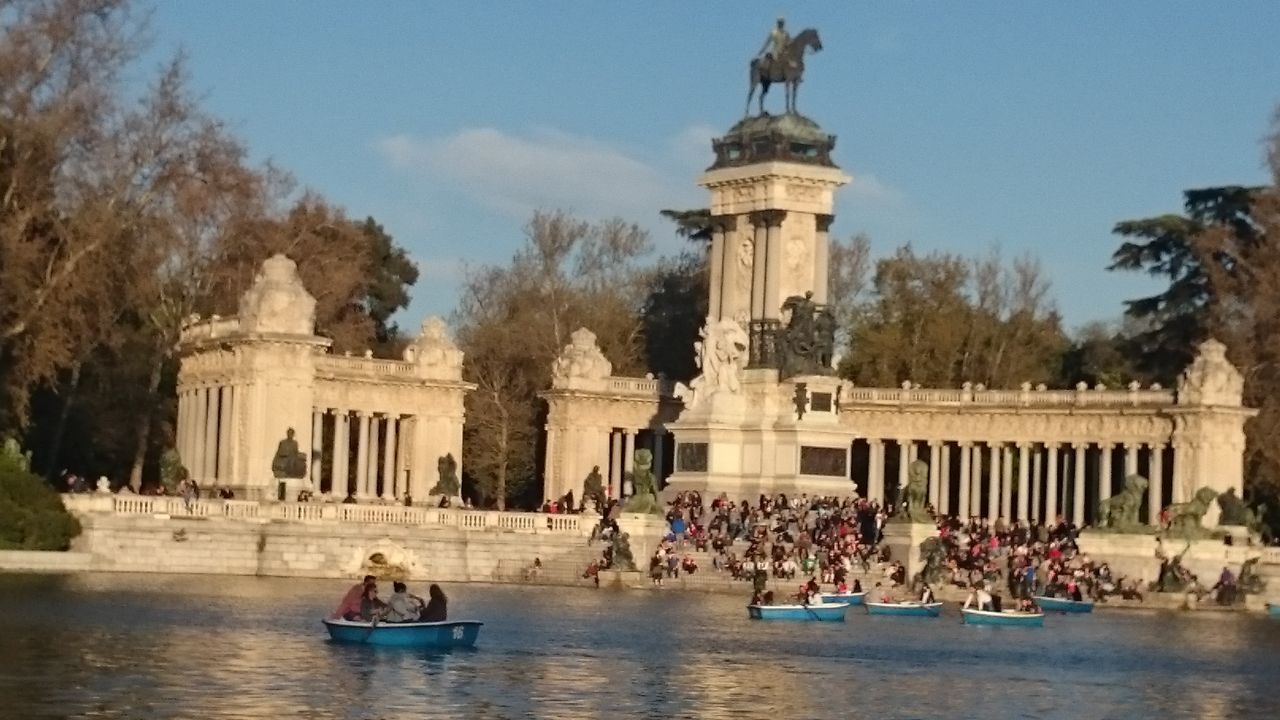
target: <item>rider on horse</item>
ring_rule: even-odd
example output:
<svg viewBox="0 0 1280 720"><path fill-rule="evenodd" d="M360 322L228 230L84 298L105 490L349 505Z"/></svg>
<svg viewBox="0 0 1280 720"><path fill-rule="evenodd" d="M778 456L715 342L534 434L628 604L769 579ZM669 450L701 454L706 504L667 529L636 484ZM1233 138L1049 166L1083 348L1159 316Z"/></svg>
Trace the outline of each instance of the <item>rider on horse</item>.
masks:
<svg viewBox="0 0 1280 720"><path fill-rule="evenodd" d="M758 55L763 58L763 63L768 76L775 76L781 67L774 65L775 61L782 62L785 58L785 54L791 38L784 26L785 22L784 18L779 17L774 28L770 32Z"/></svg>

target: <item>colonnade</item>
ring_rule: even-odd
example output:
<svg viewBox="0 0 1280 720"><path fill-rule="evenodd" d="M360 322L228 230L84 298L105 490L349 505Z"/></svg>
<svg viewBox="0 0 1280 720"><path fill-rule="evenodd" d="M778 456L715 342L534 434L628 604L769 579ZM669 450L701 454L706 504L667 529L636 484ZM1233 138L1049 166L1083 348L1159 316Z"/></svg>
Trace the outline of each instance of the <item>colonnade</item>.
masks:
<svg viewBox="0 0 1280 720"><path fill-rule="evenodd" d="M927 497L938 513L966 517L1044 522L1059 519L1079 524L1094 521L1098 502L1122 490L1125 477L1139 473L1148 479L1143 520L1156 525L1160 511L1169 501L1164 490L1173 475L1172 461L1166 466L1167 445L1159 443L1129 442L957 442L871 439L866 440L866 476L859 484L867 498L877 501L896 500L896 489L906 484L911 462L920 459L929 466ZM896 477L887 478L892 452L896 452Z"/></svg>
<svg viewBox="0 0 1280 720"><path fill-rule="evenodd" d="M244 389L237 385L204 386L180 390L178 394L178 414L176 446L183 464L193 478L205 483L228 481L234 477L233 467L240 450L238 436L233 431Z"/></svg>
<svg viewBox="0 0 1280 720"><path fill-rule="evenodd" d="M615 428L609 434L608 459L609 457L606 490L609 498L621 498L633 494L634 488L624 485L624 476L633 470L634 457L639 436L642 431L629 428ZM647 443L640 447L646 447L653 453L652 470L656 483L665 477L667 432L663 429L648 429Z"/></svg>
<svg viewBox="0 0 1280 720"><path fill-rule="evenodd" d="M412 416L341 409L313 410L312 422L311 477L316 491L340 499L350 495L357 499L402 500L406 494L423 499L430 488L425 481L410 477L410 450L416 419Z"/></svg>

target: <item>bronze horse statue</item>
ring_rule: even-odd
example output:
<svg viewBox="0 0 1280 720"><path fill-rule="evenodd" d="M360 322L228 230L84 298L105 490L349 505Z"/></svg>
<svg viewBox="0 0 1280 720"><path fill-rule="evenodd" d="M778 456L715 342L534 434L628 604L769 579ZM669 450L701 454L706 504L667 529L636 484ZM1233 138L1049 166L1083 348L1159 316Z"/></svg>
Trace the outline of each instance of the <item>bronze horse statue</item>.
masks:
<svg viewBox="0 0 1280 720"><path fill-rule="evenodd" d="M823 48L817 30L810 28L799 32L788 44L781 58L771 58L767 63L760 58L751 60L749 73L750 83L745 113L749 115L750 103L758 85L761 89L759 99L760 114L764 114L763 101L772 83L785 83L786 94L785 111L789 113L795 113L796 94L804 72L804 55L806 50L819 51Z"/></svg>

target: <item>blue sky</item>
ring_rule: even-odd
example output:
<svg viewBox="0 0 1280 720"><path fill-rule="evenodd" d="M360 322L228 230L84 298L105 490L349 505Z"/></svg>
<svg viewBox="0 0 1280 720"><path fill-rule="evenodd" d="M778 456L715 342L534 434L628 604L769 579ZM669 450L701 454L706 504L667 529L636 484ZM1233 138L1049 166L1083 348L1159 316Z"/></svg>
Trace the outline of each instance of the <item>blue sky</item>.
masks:
<svg viewBox="0 0 1280 720"><path fill-rule="evenodd" d="M1117 240L1109 232L1116 220L1180 210L1180 192L1188 187L1265 181L1261 143L1280 98L1280 2L832 2L538 2L480 3L165 0L155 8L156 57L185 47L195 87L248 143L255 159L271 159L358 217L373 215L413 254L423 272L404 322L451 311L462 270L469 264L505 261L522 239L522 226L533 208L565 208L588 218L619 216L650 228L659 252L680 249L658 209L706 204L693 179L711 160L709 138L742 117L747 65L778 14L792 30L819 28L826 49L809 60L799 110L839 137L835 158L855 180L840 194L834 233L868 232L878 256L908 242L920 249L978 253L997 245L1005 255L1034 254L1043 262L1068 325L1118 317L1122 301L1156 287L1148 279L1104 271Z"/></svg>

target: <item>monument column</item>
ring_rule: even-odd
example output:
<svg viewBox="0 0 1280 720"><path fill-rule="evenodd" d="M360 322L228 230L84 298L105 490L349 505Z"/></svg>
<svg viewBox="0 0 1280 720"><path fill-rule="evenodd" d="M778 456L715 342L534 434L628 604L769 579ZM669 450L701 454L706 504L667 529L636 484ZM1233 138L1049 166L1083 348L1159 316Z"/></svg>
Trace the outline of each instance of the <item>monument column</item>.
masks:
<svg viewBox="0 0 1280 720"><path fill-rule="evenodd" d="M874 502L883 502L884 497L883 488L883 441L879 439L868 439L869 448L867 486L867 499Z"/></svg>
<svg viewBox="0 0 1280 720"><path fill-rule="evenodd" d="M622 489L624 494L628 496L634 494L634 489L633 484L626 481L625 476L628 470L634 470L635 440L635 435L633 431L629 429L623 429L623 470L620 476L622 480Z"/></svg>
<svg viewBox="0 0 1280 720"><path fill-rule="evenodd" d="M369 459L370 416L365 410L357 411L359 422L357 441L357 455L355 481L357 498L367 498L369 493L367 482Z"/></svg>
<svg viewBox="0 0 1280 720"><path fill-rule="evenodd" d="M709 281L710 301L708 307L708 314L712 317L718 319L722 317L722 295L725 279L723 274L724 256L726 252L724 226L723 222L717 219L713 219L710 226L711 234L710 256L708 261L709 269Z"/></svg>
<svg viewBox="0 0 1280 720"><path fill-rule="evenodd" d="M1165 446L1161 444L1155 444L1151 446L1148 495L1148 524L1158 527L1160 514L1163 509L1163 457Z"/></svg>
<svg viewBox="0 0 1280 720"><path fill-rule="evenodd" d="M188 413L189 403L187 391L179 390L177 394L178 398L176 442L176 449L184 466L188 464L190 460L187 438L190 428Z"/></svg>
<svg viewBox="0 0 1280 720"><path fill-rule="evenodd" d="M934 505L935 511L940 512L939 508L940 490L940 465L941 449L937 441L929 441L929 449L930 453L929 464L929 475L928 500Z"/></svg>
<svg viewBox="0 0 1280 720"><path fill-rule="evenodd" d="M770 210L760 212L767 223L767 262L765 282L765 296L764 319L777 320L781 317L783 261L784 250L782 242L781 226L786 216L786 210Z"/></svg>
<svg viewBox="0 0 1280 720"><path fill-rule="evenodd" d="M655 481L655 488L661 490L664 478L665 449L664 445L666 430L660 426L651 429L652 436L651 443L651 450L653 457L653 470Z"/></svg>
<svg viewBox="0 0 1280 720"><path fill-rule="evenodd" d="M816 214L815 220L816 235L814 249L814 263L813 302L824 305L828 303L829 267L829 229L834 220L834 214Z"/></svg>
<svg viewBox="0 0 1280 720"><path fill-rule="evenodd" d="M972 454L972 468L973 478L971 488L970 504L968 509L969 517L981 517L982 511L983 465L983 444L975 444L971 450Z"/></svg>
<svg viewBox="0 0 1280 720"><path fill-rule="evenodd" d="M989 474L987 505L987 516L992 522L1000 516L1000 492L1003 488L1001 482L1003 445L998 442L994 442L989 445L991 458Z"/></svg>
<svg viewBox="0 0 1280 720"><path fill-rule="evenodd" d="M1008 523L1013 520L1012 496L1013 476L1013 452L1011 447L1003 444L1001 448L1002 460L1002 468L1000 510L1001 515Z"/></svg>
<svg viewBox="0 0 1280 720"><path fill-rule="evenodd" d="M214 390L218 397L217 461L216 466L216 479L219 484L224 484L231 478L230 467L231 408L231 387L223 385Z"/></svg>
<svg viewBox="0 0 1280 720"><path fill-rule="evenodd" d="M963 520L967 519L970 508L970 498L972 489L971 460L973 448L969 442L960 442L960 479L957 515Z"/></svg>
<svg viewBox="0 0 1280 720"><path fill-rule="evenodd" d="M191 436L192 454L187 466L190 476L202 480L201 476L204 471L204 451L205 425L208 409L206 388L200 387L193 391L193 406L191 428Z"/></svg>
<svg viewBox="0 0 1280 720"><path fill-rule="evenodd" d="M901 488L905 487L908 481L908 467L911 461L911 441L899 439L897 442L899 450L898 473L897 487L899 489L895 496L900 505L901 498Z"/></svg>
<svg viewBox="0 0 1280 720"><path fill-rule="evenodd" d="M398 499L400 495L396 487L396 479L397 417L388 413L386 420L386 429L384 441L384 447L382 491L381 495L385 498L390 497Z"/></svg>
<svg viewBox="0 0 1280 720"><path fill-rule="evenodd" d="M951 470L950 464L951 458L951 448L945 441L940 444L940 464L941 468L939 480L939 502L935 504L935 510L942 515L950 515L950 492Z"/></svg>
<svg viewBox="0 0 1280 720"><path fill-rule="evenodd" d="M1057 442L1046 444L1048 456L1047 461L1048 465L1047 472L1046 500L1045 521L1050 523L1054 522L1058 515L1058 467L1059 459Z"/></svg>
<svg viewBox="0 0 1280 720"><path fill-rule="evenodd" d="M759 213L753 213L750 217L753 228L753 255L751 295L751 320L759 320L764 318L767 245L767 228L764 217ZM753 349L751 353L752 357L759 357L758 351Z"/></svg>
<svg viewBox="0 0 1280 720"><path fill-rule="evenodd" d="M624 460L623 437L618 433L614 431L611 435L612 451L612 461L610 465L609 482L609 498L621 500L622 482L624 470Z"/></svg>
<svg viewBox="0 0 1280 720"><path fill-rule="evenodd" d="M320 493L322 485L323 423L323 411L313 410L312 415L312 433L310 475L310 483L314 492Z"/></svg>
<svg viewBox="0 0 1280 720"><path fill-rule="evenodd" d="M1125 458L1124 477L1126 478L1138 472L1138 456L1140 448L1140 444L1129 443L1124 443L1125 453Z"/></svg>
<svg viewBox="0 0 1280 720"><path fill-rule="evenodd" d="M384 496L379 490L378 477L379 443L381 419L375 414L371 414L369 425L369 444L366 452L367 458L367 468L366 483L368 495L376 498Z"/></svg>
<svg viewBox="0 0 1280 720"><path fill-rule="evenodd" d="M1086 459L1087 446L1076 442L1075 447L1074 482L1073 487L1073 508L1071 520L1079 527L1084 523L1085 507Z"/></svg>
<svg viewBox="0 0 1280 720"><path fill-rule="evenodd" d="M231 411L231 431L228 438L229 442L229 452L230 472L227 476L227 480L233 485L244 486L250 482L250 475L243 466L242 459L242 445L240 429L243 425L243 400L244 390L242 385L234 384L228 386Z"/></svg>
<svg viewBox="0 0 1280 720"><path fill-rule="evenodd" d="M1098 492L1096 495L1098 503L1111 497L1113 484L1112 477L1112 458L1114 445L1107 443L1099 443L1100 455L1100 468L1098 482Z"/></svg>
<svg viewBox="0 0 1280 720"><path fill-rule="evenodd" d="M1018 473L1018 520L1024 523L1028 522L1028 513L1030 505L1029 491L1030 459L1030 447L1025 443L1018 443L1019 454Z"/></svg>
<svg viewBox="0 0 1280 720"><path fill-rule="evenodd" d="M1035 447L1032 459L1031 507L1030 512L1031 520L1044 521L1041 513L1043 484L1043 453L1041 448Z"/></svg>
<svg viewBox="0 0 1280 720"><path fill-rule="evenodd" d="M218 442L217 438L219 410L218 390L215 386L205 390L207 396L206 407L204 446L205 447L202 483L206 484L212 482L216 483L217 478Z"/></svg>

